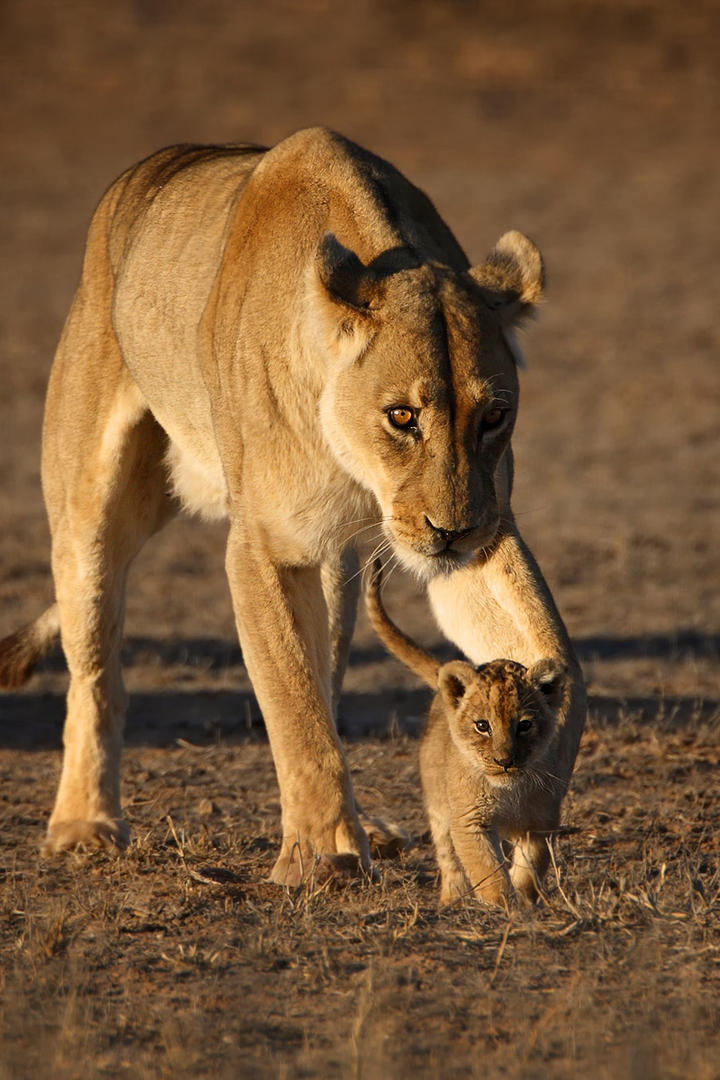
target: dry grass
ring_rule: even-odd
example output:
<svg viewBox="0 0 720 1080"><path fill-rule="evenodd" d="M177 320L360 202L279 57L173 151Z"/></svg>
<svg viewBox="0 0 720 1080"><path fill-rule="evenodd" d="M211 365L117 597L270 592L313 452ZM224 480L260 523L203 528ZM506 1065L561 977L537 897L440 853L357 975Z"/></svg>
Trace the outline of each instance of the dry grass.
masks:
<svg viewBox="0 0 720 1080"><path fill-rule="evenodd" d="M166 751L138 747L127 754L127 792L135 840L125 857L79 855L49 864L37 860L37 807L45 803L55 756L36 753L4 808L1 903L3 971L2 1056L5 1076L405 1076L608 1076L715 1077L719 1058L720 866L717 844L720 812L709 783L718 765L717 718L637 722L619 707L614 717L590 721L566 813L568 833L558 838L544 903L531 913L489 912L472 903L439 913L434 862L426 840L402 857L383 864L380 883L358 882L339 891L326 884L285 892L262 882L275 850L277 798L268 745L258 736L232 747L183 745ZM357 740L349 751L359 793L385 792L385 807L419 835L424 827L418 801L414 738Z"/></svg>
<svg viewBox="0 0 720 1080"><path fill-rule="evenodd" d="M573 832L559 838L544 905L511 918L469 906L438 914L435 866L427 843L383 866L380 884L285 893L262 883L276 851L279 808L272 764L240 657L223 569L224 531L188 521L170 527L139 557L128 598L128 685L132 695L123 788L135 840L124 859L82 856L44 864L36 856L56 787L65 678L52 658L24 693L0 698L0 1073L6 1078L404 1076L718 1078L718 698L720 591L717 587L717 311L720 49L716 3L636 0L467 3L463 0L366 0L354 9L320 0L96 3L24 1L2 10L3 169L0 173L0 636L36 617L52 598L48 540L38 473L42 406L50 359L71 299L91 209L110 178L153 149L176 141L275 140L304 125L325 122L389 158L432 196L474 261L509 227L538 238L549 264L549 302L528 338L516 451L515 511L576 643L590 685L592 714L564 815ZM403 669L384 655L360 622L344 707L354 780L362 805L423 835L414 737L426 698ZM423 601L397 575L394 607L405 630L438 647Z"/></svg>

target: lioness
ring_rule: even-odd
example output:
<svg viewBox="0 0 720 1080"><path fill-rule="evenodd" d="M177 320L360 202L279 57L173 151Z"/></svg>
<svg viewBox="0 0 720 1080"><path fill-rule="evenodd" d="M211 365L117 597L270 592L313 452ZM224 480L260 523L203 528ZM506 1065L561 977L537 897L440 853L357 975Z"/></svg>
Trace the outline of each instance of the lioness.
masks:
<svg viewBox="0 0 720 1080"><path fill-rule="evenodd" d="M343 751L333 721L356 608L352 540L357 531L377 522L404 564L426 578L471 569L452 602L440 591L435 602L441 620L453 623L452 604L478 606L475 618L463 617L464 633L515 634L518 649L537 647L524 630L526 611L539 607L546 638L562 653L570 647L541 577L516 535L509 508L512 467L509 445L519 397L511 330L542 293L542 260L534 244L515 231L505 234L483 265L473 268L428 199L388 164L329 130L301 131L268 150L250 145L164 149L121 175L101 200L90 227L81 280L57 350L48 390L43 437L43 486L51 530L57 606L1 646L0 673L5 685L18 682L59 629L70 672L63 769L45 846L52 853L81 844L124 844L129 837L120 806L119 763L126 702L119 661L127 569L145 541L182 508L230 521L226 564L243 656L267 725L282 801L282 846L271 875L276 882L296 884L320 856L369 865L367 838L359 822ZM509 561L519 588L501 618L476 603ZM582 709L572 707L572 723L579 733Z"/></svg>
<svg viewBox="0 0 720 1080"><path fill-rule="evenodd" d="M514 661L499 658L476 667L460 660L441 664L398 629L388 616L381 599L382 567L377 561L366 581L365 598L370 621L386 647L435 691L420 746L420 769L425 803L441 875L441 904L447 904L469 893L492 905L511 898L513 887L524 901L534 903L549 863L548 839L558 824L564 785L556 775L555 712L560 704L565 667L552 657L539 660L529 669Z"/></svg>

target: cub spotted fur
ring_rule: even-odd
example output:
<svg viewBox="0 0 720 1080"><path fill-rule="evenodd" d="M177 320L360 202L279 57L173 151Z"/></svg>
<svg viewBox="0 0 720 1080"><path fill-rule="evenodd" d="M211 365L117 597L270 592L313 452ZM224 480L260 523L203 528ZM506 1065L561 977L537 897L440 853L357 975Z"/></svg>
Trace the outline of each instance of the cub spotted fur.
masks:
<svg viewBox="0 0 720 1080"><path fill-rule="evenodd" d="M420 768L425 802L441 874L441 904L445 904L471 893L487 903L497 903L511 896L513 888L525 901L534 902L549 862L548 836L557 826L561 794L553 763L555 716L567 671L561 663L549 658L539 660L529 669L512 660L497 659L475 667L461 660L441 665L407 637L389 620L381 599L382 568L378 562L366 583L366 602L371 622L388 649L435 690L420 748Z"/></svg>

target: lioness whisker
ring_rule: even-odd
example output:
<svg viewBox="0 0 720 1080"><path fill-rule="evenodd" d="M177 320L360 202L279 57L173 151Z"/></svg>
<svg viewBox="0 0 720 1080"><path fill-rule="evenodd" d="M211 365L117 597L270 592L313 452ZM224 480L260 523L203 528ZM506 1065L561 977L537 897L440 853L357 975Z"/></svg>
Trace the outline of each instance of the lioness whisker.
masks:
<svg viewBox="0 0 720 1080"><path fill-rule="evenodd" d="M338 522L335 528L340 529L355 524L361 524L365 521L370 523L369 527L374 524L379 525L391 520L390 516L380 516L374 515L356 519L352 519L345 521Z"/></svg>
<svg viewBox="0 0 720 1080"><path fill-rule="evenodd" d="M328 539L334 538L343 529L355 524L360 523L361 527L354 531L346 540L347 545L358 535L375 527L381 526L391 519L387 516L379 517L371 517L365 517L347 521L343 521L335 524L328 532ZM369 524L363 525L361 524L365 522L369 522Z"/></svg>
<svg viewBox="0 0 720 1080"><path fill-rule="evenodd" d="M368 532L372 529L382 529L382 522L373 522L372 524L362 527L351 534L346 540L346 544L349 546L354 539L363 533ZM369 538L371 542L378 538L374 536Z"/></svg>
<svg viewBox="0 0 720 1080"><path fill-rule="evenodd" d="M548 509L548 505L546 503L545 505L533 507L524 510L518 511L514 511L514 518L516 519L521 516L527 516L531 514L540 512Z"/></svg>
<svg viewBox="0 0 720 1080"><path fill-rule="evenodd" d="M392 547L392 539L384 538L374 549L363 564L344 584L348 585L360 575L364 575L375 560L379 558Z"/></svg>
<svg viewBox="0 0 720 1080"><path fill-rule="evenodd" d="M400 567L400 558L394 551L391 558L385 566L384 565L383 571L385 584L389 581L392 576Z"/></svg>

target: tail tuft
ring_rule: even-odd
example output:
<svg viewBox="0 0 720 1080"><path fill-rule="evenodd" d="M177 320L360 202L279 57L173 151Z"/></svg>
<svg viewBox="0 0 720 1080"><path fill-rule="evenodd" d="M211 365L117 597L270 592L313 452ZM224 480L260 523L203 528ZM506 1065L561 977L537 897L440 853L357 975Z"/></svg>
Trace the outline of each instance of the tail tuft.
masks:
<svg viewBox="0 0 720 1080"><path fill-rule="evenodd" d="M39 658L33 646L32 635L33 623L30 626L22 629L0 641L0 686L5 689L15 689L21 686L27 681Z"/></svg>
<svg viewBox="0 0 720 1080"><path fill-rule="evenodd" d="M19 688L27 681L39 660L47 653L59 636L59 621L57 605L53 605L39 619L0 641L0 687L10 690Z"/></svg>

